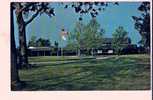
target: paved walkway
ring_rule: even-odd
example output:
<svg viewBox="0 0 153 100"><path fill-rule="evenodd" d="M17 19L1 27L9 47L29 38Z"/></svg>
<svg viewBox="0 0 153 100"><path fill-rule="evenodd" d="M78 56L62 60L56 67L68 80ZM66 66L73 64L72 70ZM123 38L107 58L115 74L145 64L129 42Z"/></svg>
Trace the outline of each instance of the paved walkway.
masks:
<svg viewBox="0 0 153 100"><path fill-rule="evenodd" d="M96 59L106 59L111 58L116 56L100 56L98 57L97 55Z"/></svg>
<svg viewBox="0 0 153 100"><path fill-rule="evenodd" d="M86 61L90 59L83 58L80 59L76 60L71 60L61 61L57 61L51 62L53 61L43 62L30 62L30 64L34 66L41 65L46 65L50 64L54 65L65 64L73 63L82 62L86 62ZM89 60L93 60L98 59L96 60L106 59L114 57L115 56L96 56L98 57L89 58L91 59Z"/></svg>

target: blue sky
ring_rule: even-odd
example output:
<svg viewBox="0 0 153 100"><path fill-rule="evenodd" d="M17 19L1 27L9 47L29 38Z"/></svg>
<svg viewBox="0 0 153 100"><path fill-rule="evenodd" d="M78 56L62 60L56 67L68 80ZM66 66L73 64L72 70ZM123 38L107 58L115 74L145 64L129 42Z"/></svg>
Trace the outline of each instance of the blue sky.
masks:
<svg viewBox="0 0 153 100"><path fill-rule="evenodd" d="M60 35L61 28L65 28L66 30L70 32L73 31L75 24L78 20L79 15L75 13L74 9L70 8L66 9L63 9L63 6L60 6L56 3L52 5L55 7L55 14L57 15L51 18L44 14L40 16L38 16L26 27L26 31L27 43L33 34L34 35L38 38L40 37L45 38L50 40L53 45L54 43L54 41L58 41L60 46L65 46L67 43L67 41L62 41ZM137 44L140 40L141 38L137 30L135 30L134 25L134 21L133 21L131 16L139 16L140 14L140 12L136 9L139 7L140 3L138 2L121 2L123 3L119 3L119 5L109 5L106 9L106 10L102 12L96 17L98 22L105 31L105 36L107 37L111 37L112 35L112 34L118 26L123 26L124 28L129 34L128 34L132 41L132 43ZM19 45L18 42L18 29L16 22L16 17L15 19L15 37L17 46ZM91 18L91 16L89 15L84 15L83 17L83 21L84 23L88 23Z"/></svg>

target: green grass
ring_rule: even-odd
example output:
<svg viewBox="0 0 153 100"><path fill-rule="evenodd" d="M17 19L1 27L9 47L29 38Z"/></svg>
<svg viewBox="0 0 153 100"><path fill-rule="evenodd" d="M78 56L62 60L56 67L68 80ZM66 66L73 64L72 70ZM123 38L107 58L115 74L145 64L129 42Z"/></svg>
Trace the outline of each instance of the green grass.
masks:
<svg viewBox="0 0 153 100"><path fill-rule="evenodd" d="M63 57L57 56L41 56L37 57L29 57L29 62L46 62L50 61L48 62L52 61L50 62L56 61L60 61L73 60L79 60L79 57L75 57L74 55L74 57L66 56L61 56Z"/></svg>
<svg viewBox="0 0 153 100"><path fill-rule="evenodd" d="M30 69L24 69L19 71L20 77L21 80L26 82L26 86L22 89L25 90L146 90L150 89L150 61L149 55L126 55L124 56L118 56L106 59L101 60L91 59L85 60L83 59L82 61L78 60L77 62L73 63L59 64L55 65L57 64L52 65L52 64L40 66L38 67L34 67ZM39 61L46 61L43 59L49 60L49 58L55 59L57 60L51 60L53 61L62 60L60 59L66 60L64 59L69 60L74 59L70 57L63 58L49 57L36 58L36 56L34 60L34 58L30 58L31 62L39 59Z"/></svg>

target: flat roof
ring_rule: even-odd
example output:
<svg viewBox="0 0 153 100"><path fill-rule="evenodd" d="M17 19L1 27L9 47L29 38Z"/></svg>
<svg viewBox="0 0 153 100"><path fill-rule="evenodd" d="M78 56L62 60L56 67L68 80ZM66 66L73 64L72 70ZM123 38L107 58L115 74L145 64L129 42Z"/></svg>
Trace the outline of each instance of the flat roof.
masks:
<svg viewBox="0 0 153 100"><path fill-rule="evenodd" d="M28 47L29 50L38 51L42 51L40 50L47 51L48 51L52 49L52 47Z"/></svg>

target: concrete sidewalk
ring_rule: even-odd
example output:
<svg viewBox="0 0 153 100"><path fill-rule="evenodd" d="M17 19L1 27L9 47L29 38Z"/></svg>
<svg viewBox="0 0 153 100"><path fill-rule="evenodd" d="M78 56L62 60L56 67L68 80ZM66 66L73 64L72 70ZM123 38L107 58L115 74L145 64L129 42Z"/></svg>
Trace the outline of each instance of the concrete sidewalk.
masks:
<svg viewBox="0 0 153 100"><path fill-rule="evenodd" d="M98 57L93 57L87 58L87 59L83 57L77 60L73 60L59 61L55 61L51 62L53 61L43 62L33 62L29 63L33 66L42 65L49 65L47 64L51 65L49 64L54 65L66 64L73 63L78 63L76 62L80 63L88 61L89 59L92 60L97 60L108 59L113 57L115 56L100 56Z"/></svg>

